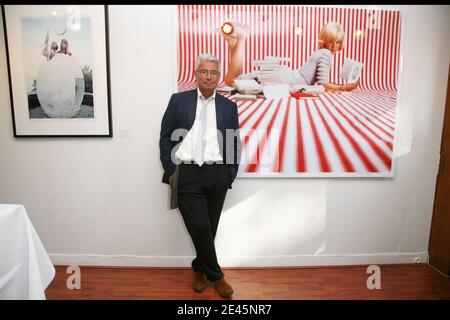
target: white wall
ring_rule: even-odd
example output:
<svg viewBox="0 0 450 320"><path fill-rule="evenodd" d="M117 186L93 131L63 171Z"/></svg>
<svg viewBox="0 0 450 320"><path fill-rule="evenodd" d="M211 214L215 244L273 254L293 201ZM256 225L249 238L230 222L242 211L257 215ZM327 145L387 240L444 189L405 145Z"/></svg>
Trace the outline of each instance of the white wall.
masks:
<svg viewBox="0 0 450 320"><path fill-rule="evenodd" d="M174 87L176 48L173 36L172 6L110 6L110 41L112 112L115 137L108 138L14 139L12 125L4 41L0 46L0 203L22 203L55 264L189 266L195 252L178 210L168 210L168 186L161 183L162 168L160 164L158 143L161 118ZM415 256L426 260L441 137L450 47L450 8L442 6L389 6L404 9L403 62L398 130L398 159L395 178L287 179L238 178L228 193L216 240L219 261L223 267L235 266L351 264L412 262ZM3 41L3 27L0 36Z"/></svg>

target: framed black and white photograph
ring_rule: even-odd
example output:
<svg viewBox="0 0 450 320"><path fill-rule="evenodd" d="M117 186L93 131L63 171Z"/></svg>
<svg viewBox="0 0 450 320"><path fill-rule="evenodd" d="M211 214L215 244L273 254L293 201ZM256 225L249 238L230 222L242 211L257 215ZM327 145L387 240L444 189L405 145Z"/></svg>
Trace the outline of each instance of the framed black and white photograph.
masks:
<svg viewBox="0 0 450 320"><path fill-rule="evenodd" d="M109 57L108 20L108 8L104 5L3 5L2 10L8 69L14 137L112 137L112 121L110 99Z"/></svg>

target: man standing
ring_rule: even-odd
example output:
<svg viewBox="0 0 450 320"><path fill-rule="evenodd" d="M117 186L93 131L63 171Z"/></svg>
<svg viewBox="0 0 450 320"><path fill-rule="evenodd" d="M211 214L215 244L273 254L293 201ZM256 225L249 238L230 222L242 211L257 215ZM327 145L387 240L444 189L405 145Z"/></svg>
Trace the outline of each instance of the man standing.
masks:
<svg viewBox="0 0 450 320"><path fill-rule="evenodd" d="M179 207L184 222L195 247L197 256L191 263L194 274L193 289L199 293L207 287L206 279L212 282L217 292L223 297L230 297L234 291L226 281L217 260L214 241L227 190L231 188L239 168L241 143L239 133L239 121L236 103L216 93L221 71L220 61L214 56L205 54L197 57L195 65L195 76L198 87L194 90L178 93L172 95L162 120L159 145L160 149L160 158L164 169L163 182L171 185L171 208Z"/></svg>

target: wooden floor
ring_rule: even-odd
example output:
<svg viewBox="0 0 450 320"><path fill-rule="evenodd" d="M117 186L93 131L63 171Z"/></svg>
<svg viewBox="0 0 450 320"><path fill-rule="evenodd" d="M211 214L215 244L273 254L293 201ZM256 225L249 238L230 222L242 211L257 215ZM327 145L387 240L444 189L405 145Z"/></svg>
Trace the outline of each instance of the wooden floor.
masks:
<svg viewBox="0 0 450 320"><path fill-rule="evenodd" d="M234 288L233 299L380 299L443 299L450 300L450 280L426 264L409 264L407 265L380 265L381 271L381 289L368 290L366 286L367 278L371 275L366 273L367 266L298 267L292 268L222 268L227 280ZM202 293L194 292L191 288L192 270L187 268L139 268L117 267L81 267L81 290L68 290L66 284L68 276L65 266L57 266L56 275L53 281L46 290L46 299L188 299L221 299L211 285Z"/></svg>

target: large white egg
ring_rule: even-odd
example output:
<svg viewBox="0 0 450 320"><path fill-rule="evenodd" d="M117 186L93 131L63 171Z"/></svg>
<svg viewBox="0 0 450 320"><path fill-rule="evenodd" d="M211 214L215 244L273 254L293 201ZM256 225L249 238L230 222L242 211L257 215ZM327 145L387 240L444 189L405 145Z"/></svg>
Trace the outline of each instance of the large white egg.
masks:
<svg viewBox="0 0 450 320"><path fill-rule="evenodd" d="M55 118L71 118L79 112L84 93L84 78L80 67L75 58L64 54L56 54L52 59L40 66L37 77L36 89L38 98L43 111L50 117Z"/></svg>

